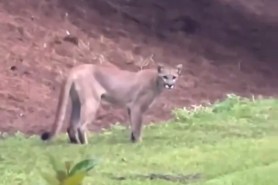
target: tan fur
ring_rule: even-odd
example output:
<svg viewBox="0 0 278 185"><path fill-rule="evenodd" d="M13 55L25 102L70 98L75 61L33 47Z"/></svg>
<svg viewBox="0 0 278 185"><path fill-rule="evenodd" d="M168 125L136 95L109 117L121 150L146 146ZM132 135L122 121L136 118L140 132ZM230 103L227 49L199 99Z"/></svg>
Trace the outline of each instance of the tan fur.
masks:
<svg viewBox="0 0 278 185"><path fill-rule="evenodd" d="M136 142L141 140L142 121L143 115L155 99L162 91L165 88L172 89L178 77L181 73L182 65L180 64L173 68L165 67L161 65L158 65L157 69L147 69L136 72L132 72L120 69L113 65L103 65L83 64L72 68L63 82L58 101L57 111L52 129L50 133L43 133L41 137L44 140L52 138L60 131L65 118L67 107L70 98L72 103L72 108L70 116L70 123L67 132L71 143L79 143L84 144L88 143L86 135L86 127L95 120L96 113L102 101L120 105L128 110L128 113L131 126L131 141Z"/></svg>

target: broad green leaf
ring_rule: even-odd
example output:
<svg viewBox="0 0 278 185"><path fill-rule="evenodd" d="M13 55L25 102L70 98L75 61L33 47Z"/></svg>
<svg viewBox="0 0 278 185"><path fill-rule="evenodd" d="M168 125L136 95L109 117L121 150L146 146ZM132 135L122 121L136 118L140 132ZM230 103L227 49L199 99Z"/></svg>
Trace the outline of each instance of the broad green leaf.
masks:
<svg viewBox="0 0 278 185"><path fill-rule="evenodd" d="M62 185L81 185L84 178L86 174L86 172L84 171L80 171L82 172L77 172L71 176L68 176L62 183Z"/></svg>
<svg viewBox="0 0 278 185"><path fill-rule="evenodd" d="M83 171L87 172L97 165L97 161L93 159L87 159L83 160L76 164L72 169L69 174L69 176L73 175L77 172L79 171Z"/></svg>

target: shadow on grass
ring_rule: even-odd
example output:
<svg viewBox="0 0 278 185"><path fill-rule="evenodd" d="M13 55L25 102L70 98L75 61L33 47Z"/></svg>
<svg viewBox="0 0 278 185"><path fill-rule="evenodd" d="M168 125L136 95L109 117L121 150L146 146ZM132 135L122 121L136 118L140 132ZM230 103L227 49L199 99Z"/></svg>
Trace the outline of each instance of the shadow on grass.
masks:
<svg viewBox="0 0 278 185"><path fill-rule="evenodd" d="M132 180L136 179L141 180L162 180L174 182L186 183L190 183L194 182L199 181L202 179L202 175L199 173L183 175L184 174L177 174L175 175L165 174L152 173L145 175L141 174L137 174L125 176L117 176L117 177L110 174L108 176L113 179L115 180L119 180L123 181L124 180L128 180L132 179Z"/></svg>

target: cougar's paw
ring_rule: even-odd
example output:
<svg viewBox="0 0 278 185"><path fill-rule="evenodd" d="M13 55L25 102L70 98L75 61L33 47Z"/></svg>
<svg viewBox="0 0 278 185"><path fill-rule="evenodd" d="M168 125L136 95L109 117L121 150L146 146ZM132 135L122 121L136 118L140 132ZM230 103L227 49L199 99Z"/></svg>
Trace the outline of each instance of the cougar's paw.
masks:
<svg viewBox="0 0 278 185"><path fill-rule="evenodd" d="M136 139L133 133L131 133L130 141L131 140L133 143L134 141L135 143Z"/></svg>
<svg viewBox="0 0 278 185"><path fill-rule="evenodd" d="M135 137L134 133L131 133L131 137L130 138L131 142L136 143L141 141L141 138L137 137Z"/></svg>

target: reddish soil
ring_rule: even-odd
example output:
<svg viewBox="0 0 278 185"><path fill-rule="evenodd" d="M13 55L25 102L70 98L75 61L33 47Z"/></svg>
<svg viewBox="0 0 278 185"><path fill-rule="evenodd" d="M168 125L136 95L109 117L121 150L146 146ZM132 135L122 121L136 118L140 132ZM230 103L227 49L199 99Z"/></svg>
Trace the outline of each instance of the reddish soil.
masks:
<svg viewBox="0 0 278 185"><path fill-rule="evenodd" d="M213 0L209 1L201 0L173 1L159 0L86 0L12 0L0 2L0 56L1 60L0 73L0 111L0 132L14 132L18 130L30 134L37 134L49 128L53 121L62 74L75 65L82 63L99 63L98 56L103 56L105 61L113 63L124 69L133 70L140 70L140 60L154 53L154 60L171 65L181 63L185 66L182 75L175 90L163 93L154 106L145 114L145 122L164 120L170 118L170 112L172 108L214 101L224 97L227 92L247 96L253 95L278 96L278 54L277 50L278 38L278 16L276 0L255 0L251 1L237 0ZM97 131L116 122L128 124L125 110L106 105L99 112L97 122L91 125L90 129ZM76 38L72 39L65 39L67 31ZM147 67L154 67L153 63Z"/></svg>

